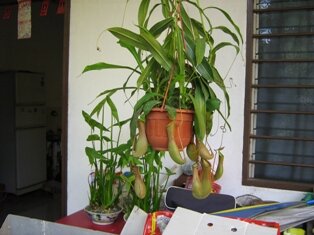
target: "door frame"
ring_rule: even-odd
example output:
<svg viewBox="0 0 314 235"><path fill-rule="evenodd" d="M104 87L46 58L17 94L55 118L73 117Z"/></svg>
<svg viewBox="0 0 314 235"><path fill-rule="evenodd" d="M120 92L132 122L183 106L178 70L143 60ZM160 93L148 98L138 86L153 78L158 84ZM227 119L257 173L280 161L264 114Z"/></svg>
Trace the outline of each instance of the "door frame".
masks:
<svg viewBox="0 0 314 235"><path fill-rule="evenodd" d="M61 216L67 216L67 164L68 154L67 156L68 148L68 83L69 61L69 50L70 18L71 0L66 0L65 3L64 21L63 48L63 66L62 89L62 127L61 146L62 166L61 173L62 177L61 182Z"/></svg>

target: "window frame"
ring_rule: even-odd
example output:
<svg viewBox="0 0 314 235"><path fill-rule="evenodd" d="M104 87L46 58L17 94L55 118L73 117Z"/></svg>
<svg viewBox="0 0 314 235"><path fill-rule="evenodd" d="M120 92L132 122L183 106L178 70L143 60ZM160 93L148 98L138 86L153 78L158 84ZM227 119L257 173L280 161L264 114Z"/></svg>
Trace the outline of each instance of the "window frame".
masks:
<svg viewBox="0 0 314 235"><path fill-rule="evenodd" d="M254 163L250 163L251 145L250 137L252 128L252 103L253 76L253 68L255 63L253 58L254 48L254 34L253 29L255 24L254 19L255 14L258 14L254 10L254 4L255 0L247 0L247 33L246 37L247 41L246 48L246 70L245 93L244 120L243 150L242 177L242 185L269 188L282 189L298 191L304 191L313 192L314 186L314 181L313 184L293 182L286 181L270 180L254 178L251 174L250 169L254 168Z"/></svg>

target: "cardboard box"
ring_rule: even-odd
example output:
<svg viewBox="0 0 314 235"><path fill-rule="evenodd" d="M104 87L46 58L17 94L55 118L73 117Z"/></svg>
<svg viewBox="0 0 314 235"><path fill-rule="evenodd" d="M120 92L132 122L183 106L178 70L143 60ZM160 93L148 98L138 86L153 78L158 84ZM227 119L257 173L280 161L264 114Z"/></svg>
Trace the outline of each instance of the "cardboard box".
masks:
<svg viewBox="0 0 314 235"><path fill-rule="evenodd" d="M175 211L163 234L164 235L171 235L175 234L186 235L215 235L219 234L230 235L266 235L278 235L278 228L269 227L255 224L244 221L214 215L204 214L178 207Z"/></svg>
<svg viewBox="0 0 314 235"><path fill-rule="evenodd" d="M108 233L87 229L66 225L46 221L37 219L30 218L22 216L13 215L9 214L6 218L3 224L0 229L0 234L3 235L44 235L42 234L49 235L106 235L113 235L112 233Z"/></svg>

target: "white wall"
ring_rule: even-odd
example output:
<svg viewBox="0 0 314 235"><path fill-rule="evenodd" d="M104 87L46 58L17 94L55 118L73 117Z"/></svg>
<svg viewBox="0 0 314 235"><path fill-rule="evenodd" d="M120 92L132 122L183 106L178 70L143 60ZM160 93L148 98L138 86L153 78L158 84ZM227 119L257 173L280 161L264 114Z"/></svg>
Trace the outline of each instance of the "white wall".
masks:
<svg viewBox="0 0 314 235"><path fill-rule="evenodd" d="M121 25L126 0L76 0L71 2L70 45L69 72L69 102L68 125L68 214L81 209L88 204L88 191L87 176L90 170L84 151L86 143L85 139L88 134L88 129L81 115L82 110L90 110L93 105L88 105L100 91L117 86L123 82L121 78L126 77L119 71L93 72L80 76L85 65L101 61L105 61L113 63L128 63L130 59L124 51L118 47L113 36L106 32L102 34L98 43L98 37L103 30L109 27ZM223 137L223 142L225 158L225 174L219 182L222 186L222 193L230 194L236 196L250 193L267 200L287 201L300 199L304 194L298 192L277 190L243 186L241 185L242 169L242 160L244 113L245 69L245 44L240 54L226 78L230 81L231 115L229 120L232 127L232 132L227 131ZM212 0L211 5L223 7L239 25L245 40L246 26L246 1L240 0ZM139 0L129 2L124 22L124 26L134 27L137 19L136 11ZM217 58L217 63L221 69L222 75L226 75L228 68L232 61L234 53L233 51L227 51L224 55ZM222 138L220 131L211 141L214 148L220 145ZM120 104L124 111L119 115L128 116L133 111L126 105ZM220 20L220 16L214 13L210 13L215 22ZM96 50L97 46L101 47L101 53ZM209 2L203 0L203 4Z"/></svg>

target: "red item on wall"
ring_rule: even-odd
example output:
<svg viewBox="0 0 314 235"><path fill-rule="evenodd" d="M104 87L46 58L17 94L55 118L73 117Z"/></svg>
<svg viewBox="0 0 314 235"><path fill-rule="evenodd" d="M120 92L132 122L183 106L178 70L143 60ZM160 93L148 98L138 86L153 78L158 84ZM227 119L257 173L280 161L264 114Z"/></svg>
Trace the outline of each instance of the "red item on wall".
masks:
<svg viewBox="0 0 314 235"><path fill-rule="evenodd" d="M59 0L59 2L57 10L57 14L64 14L65 8L64 3L65 5L65 0Z"/></svg>
<svg viewBox="0 0 314 235"><path fill-rule="evenodd" d="M47 16L49 6L50 0L43 0L41 7L40 14L40 16Z"/></svg>
<svg viewBox="0 0 314 235"><path fill-rule="evenodd" d="M6 6L4 9L4 11L2 17L3 20L7 20L11 18L13 7L14 6Z"/></svg>

